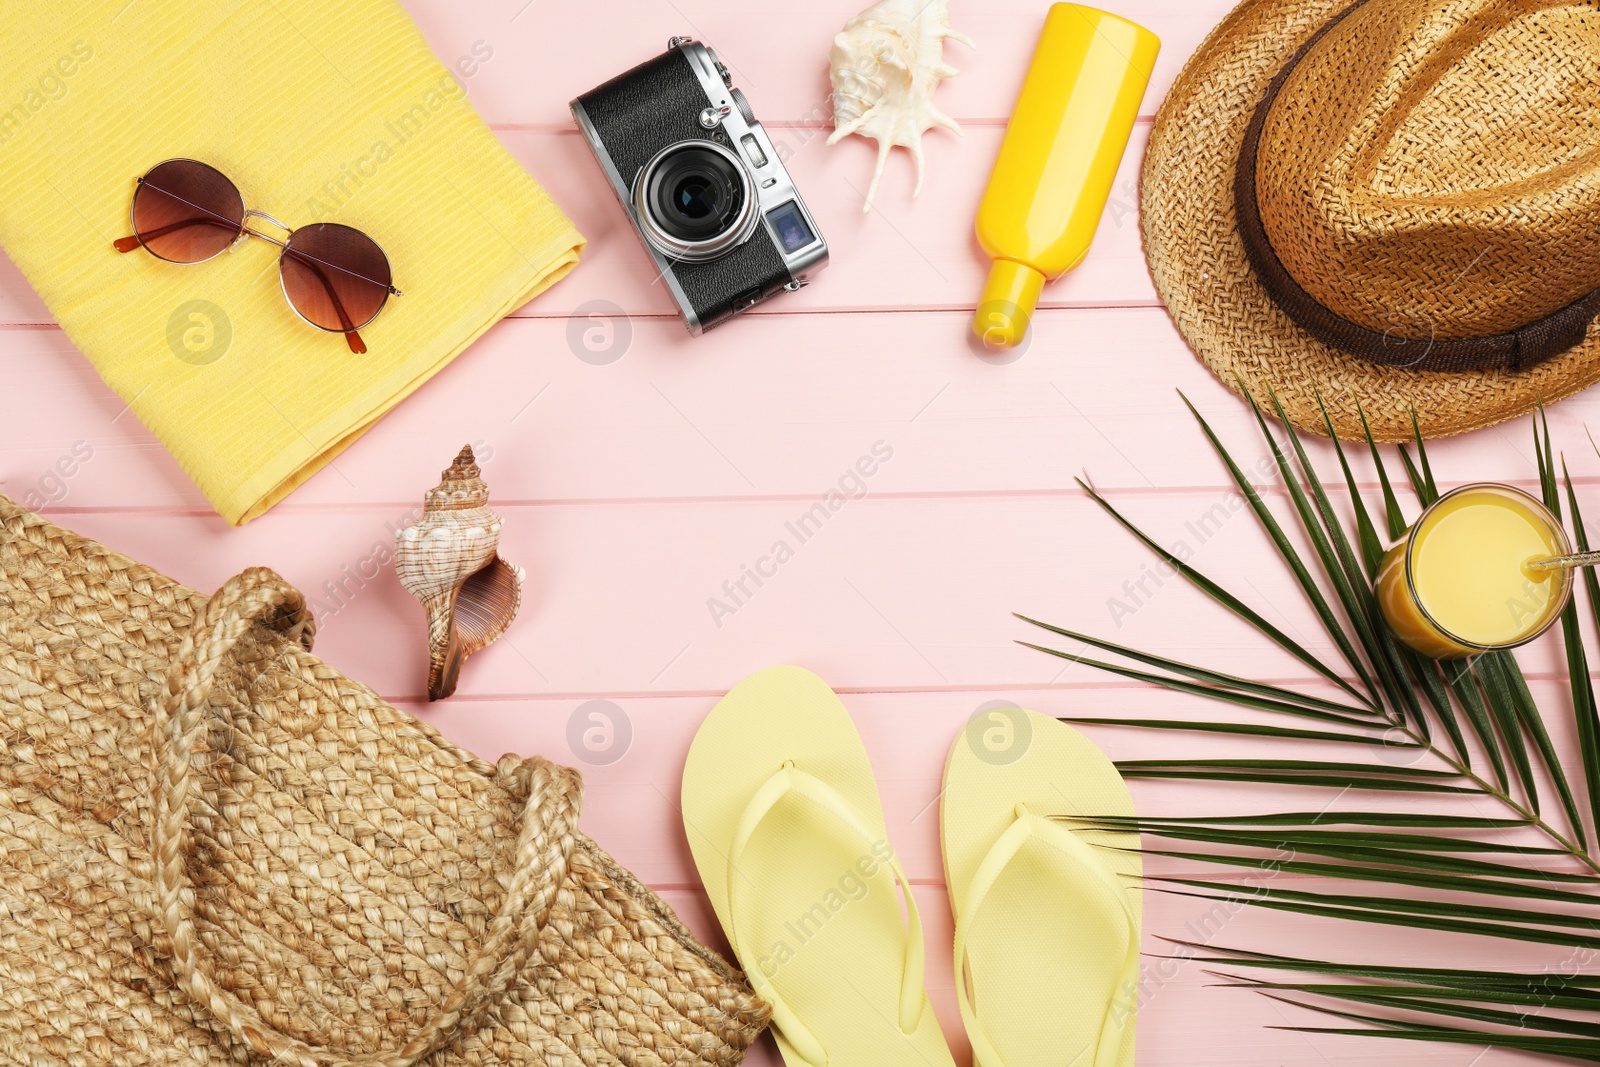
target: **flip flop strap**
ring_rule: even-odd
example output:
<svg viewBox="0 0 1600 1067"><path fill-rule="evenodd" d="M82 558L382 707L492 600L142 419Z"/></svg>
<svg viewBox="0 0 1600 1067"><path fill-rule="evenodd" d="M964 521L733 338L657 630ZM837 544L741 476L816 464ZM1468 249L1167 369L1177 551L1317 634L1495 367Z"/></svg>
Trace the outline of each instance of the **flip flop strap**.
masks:
<svg viewBox="0 0 1600 1067"><path fill-rule="evenodd" d="M1030 840L1040 840L1069 855L1090 847L1046 818L1031 813L1020 805L1016 818L986 854L974 872L966 904L956 918L954 962L958 1007L973 1050L975 1067L1004 1067L1004 1061L979 1021L968 993L967 970L968 934L980 909L1002 873ZM1130 961L1136 962L1140 949L1137 920L1128 902L1126 890L1091 857L1088 862L1079 861L1112 890L1129 924L1129 946L1121 969L1125 971ZM1103 1040L1093 1062L1095 1067L1099 1067L1107 1046Z"/></svg>
<svg viewBox="0 0 1600 1067"><path fill-rule="evenodd" d="M843 825L876 857L880 838L856 815L849 800L826 782L789 764L777 771L756 791L742 814L730 848L728 870L729 934L742 961L753 957L739 946L738 902L743 898L741 884L749 881L738 872L738 863L757 828L782 800L794 794L807 798ZM899 1028L908 1035L918 1029L925 1000L923 933L919 913L912 895L909 877L891 853L878 870L891 872L904 902L907 919L907 933L899 1007ZM745 970L756 994L772 1006L774 1024L797 1053L813 1064L822 1067L828 1062L826 1050L785 1004L758 964Z"/></svg>

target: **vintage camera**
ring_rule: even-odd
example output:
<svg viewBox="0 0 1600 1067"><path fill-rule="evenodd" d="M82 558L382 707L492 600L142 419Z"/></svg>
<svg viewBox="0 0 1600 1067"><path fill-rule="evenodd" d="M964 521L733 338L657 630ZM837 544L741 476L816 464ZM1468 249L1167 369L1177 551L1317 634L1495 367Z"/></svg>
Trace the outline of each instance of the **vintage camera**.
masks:
<svg viewBox="0 0 1600 1067"><path fill-rule="evenodd" d="M780 291L800 289L828 261L827 247L768 136L712 49L689 38L673 37L665 54L642 64L570 102L573 115L676 302L691 334L698 335Z"/></svg>

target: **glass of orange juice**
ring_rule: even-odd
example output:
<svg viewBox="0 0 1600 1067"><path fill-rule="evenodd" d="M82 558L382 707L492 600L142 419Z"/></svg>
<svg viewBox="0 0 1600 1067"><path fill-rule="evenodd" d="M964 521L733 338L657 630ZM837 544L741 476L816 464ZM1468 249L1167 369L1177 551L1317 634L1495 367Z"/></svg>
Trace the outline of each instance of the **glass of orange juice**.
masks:
<svg viewBox="0 0 1600 1067"><path fill-rule="evenodd" d="M1573 572L1570 565L1555 565L1557 558L1571 554L1571 544L1558 519L1535 498L1510 486L1482 483L1460 487L1438 498L1383 558L1375 583L1375 593L1383 615L1398 638L1410 648L1433 658L1457 658L1520 645L1536 638L1556 621L1572 596Z"/></svg>

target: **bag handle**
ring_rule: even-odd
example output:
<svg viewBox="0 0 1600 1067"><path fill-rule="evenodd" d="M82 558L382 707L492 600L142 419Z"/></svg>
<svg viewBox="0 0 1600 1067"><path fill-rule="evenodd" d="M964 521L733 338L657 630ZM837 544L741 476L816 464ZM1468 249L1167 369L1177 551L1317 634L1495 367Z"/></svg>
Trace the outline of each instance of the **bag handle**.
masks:
<svg viewBox="0 0 1600 1067"><path fill-rule="evenodd" d="M577 772L535 757L521 763L515 774L529 786L517 843L515 869L504 902L460 981L428 1022L399 1048L388 1052L355 1053L312 1045L277 1031L252 1007L218 985L200 962L185 861L190 849L188 810L191 793L191 758L203 727L212 682L233 647L258 621L293 638L309 651L314 628L302 594L268 568L252 568L230 580L201 608L181 646L157 718L158 746L151 839L158 909L172 944L172 965L178 985L255 1054L292 1067L410 1067L448 1042L461 1026L478 1022L486 1008L504 995L533 952L567 872L575 841L582 782Z"/></svg>

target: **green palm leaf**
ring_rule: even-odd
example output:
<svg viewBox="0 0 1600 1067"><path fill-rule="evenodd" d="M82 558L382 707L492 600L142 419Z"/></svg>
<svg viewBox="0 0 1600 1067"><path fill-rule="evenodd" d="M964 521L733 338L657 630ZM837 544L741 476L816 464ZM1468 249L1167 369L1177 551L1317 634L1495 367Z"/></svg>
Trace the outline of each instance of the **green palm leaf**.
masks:
<svg viewBox="0 0 1600 1067"><path fill-rule="evenodd" d="M1301 709L1336 713L1345 716L1370 716L1376 709L1369 707L1360 707L1307 695L1281 687L1256 682L1233 675L1214 671L1183 662L1149 654L1088 635L1064 629L1021 615L1015 615L1019 619L1056 634L1152 666L1224 689L1231 689L1284 703L1297 705ZM1062 655L1058 651L1023 642L1017 643L1054 655Z"/></svg>
<svg viewBox="0 0 1600 1067"><path fill-rule="evenodd" d="M1600 1062L1600 1037L1560 1038L1453 1027L1425 1026L1407 1021L1337 1011L1331 1008L1312 1005L1266 993L1272 999L1352 1021L1372 1024L1373 1028L1326 1028L1282 1026L1272 1028L1309 1033L1373 1036L1427 1042L1482 1044L1565 1057L1590 1062ZM1591 1027L1586 1033L1595 1033Z"/></svg>
<svg viewBox="0 0 1600 1067"><path fill-rule="evenodd" d="M1136 828L1148 834L1180 840L1205 841L1253 847L1298 851L1314 849L1318 843L1353 845L1402 851L1508 853L1525 856L1566 856L1563 849L1438 834L1417 834L1370 830L1363 832L1306 827L1281 820L1266 825L1251 819L1248 828L1232 829L1246 825L1244 816L1225 820L1107 820L1085 817L1074 821L1093 829ZM1391 861L1405 861L1400 857L1390 857Z"/></svg>
<svg viewBox="0 0 1600 1067"><path fill-rule="evenodd" d="M1309 669L1323 690L1259 682L1028 618L1023 621L1077 648L1020 643L1127 679L1241 709L1241 719L1071 718L1077 724L1250 737L1286 750L1279 758L1149 758L1117 764L1127 778L1302 787L1337 797L1351 791L1413 797L1407 811L1297 811L1209 817L1083 817L1069 821L1079 829L1140 831L1147 856L1256 873L1223 877L1152 875L1144 883L1150 890L1346 922L1600 951L1600 858L1588 846L1600 818L1600 700L1591 681L1577 597L1561 617L1577 752L1566 753L1552 736L1514 655L1506 651L1438 664L1398 644L1383 620L1371 587L1385 548L1374 515L1394 541L1409 522L1376 441L1365 433L1380 496L1369 504L1343 443L1333 440L1349 516L1341 515L1275 395L1267 396L1277 427L1246 393L1286 492L1288 517L1282 519L1244 475L1214 429L1185 398L1192 416L1338 653L1337 671L1216 581L1178 560L1086 483L1083 489L1116 522L1217 603ZM1600 977L1504 972L1490 958L1481 970L1403 967L1376 962L1326 962L1175 941L1185 960L1310 976L1267 980L1225 974L1228 983L1360 1025L1286 1029L1496 1046L1600 1063ZM1564 459L1559 482L1549 427L1542 414L1533 427L1541 496L1554 515L1565 511L1578 549L1590 546ZM1414 417L1412 443L1396 449L1410 492L1423 507L1441 495ZM1294 751L1308 742L1345 745L1350 759L1300 758ZM1600 578L1586 570L1582 580L1591 623L1600 631ZM1434 803L1471 797L1475 814L1433 809ZM1306 877L1292 886L1272 882L1279 873Z"/></svg>
<svg viewBox="0 0 1600 1067"><path fill-rule="evenodd" d="M1491 653L1477 657L1472 664L1472 673L1480 683L1485 700L1514 767L1535 812L1539 810L1538 784L1528 753L1520 723L1520 716L1512 695L1512 688L1502 669L1502 659L1506 653Z"/></svg>
<svg viewBox="0 0 1600 1067"><path fill-rule="evenodd" d="M1492 1009L1480 1009L1447 1002L1455 999L1449 987L1398 987L1364 988L1335 984L1303 983L1270 983L1239 980L1221 984L1242 988L1291 991L1342 1000L1404 1009L1429 1011L1503 1025L1526 1026L1553 1032L1592 1036L1591 1024L1533 1013L1513 1013ZM1509 991L1486 991L1473 999L1488 1003L1513 1005L1524 1004L1545 1009L1594 1010L1594 1004L1581 997L1570 997L1539 999L1533 994L1521 994ZM1216 977L1233 978L1225 973Z"/></svg>
<svg viewBox="0 0 1600 1067"><path fill-rule="evenodd" d="M1208 686L1112 664L1079 655L1063 652L1027 642L1017 642L1024 646L1077 663L1084 663L1106 672L1185 693L1225 699L1240 706L1295 715L1348 726L1371 727L1371 721L1307 706L1305 699L1290 693L1291 700L1275 699L1262 694L1272 688L1264 686L1245 687L1225 682ZM1346 740L1343 736L1323 735L1335 740ZM1173 663L1172 670L1179 671L1184 665ZM1201 672L1184 670L1185 674L1196 675Z"/></svg>
<svg viewBox="0 0 1600 1067"><path fill-rule="evenodd" d="M1486 989L1525 989L1561 994L1587 989L1597 990L1592 996L1600 999L1600 974L1565 973L1549 970L1536 973L1527 973L1359 964L1344 964L1237 949L1221 949L1186 940L1163 938L1166 942L1185 949L1226 953L1221 956L1173 956L1211 965L1230 965L1245 961L1252 967L1340 977L1352 977L1382 981L1445 985L1467 990Z"/></svg>
<svg viewBox="0 0 1600 1067"><path fill-rule="evenodd" d="M1470 766L1471 758L1459 720L1451 703L1449 692L1438 665L1401 647L1400 657L1412 679L1416 682L1450 739L1455 753L1462 765ZM1327 434L1334 446L1357 523L1357 531L1367 578L1371 580L1376 578L1383 553L1383 549L1343 447L1319 391L1317 400ZM1391 540L1398 538L1404 529L1404 521L1387 475L1380 465L1379 470ZM1367 431L1372 453L1377 462L1377 450ZM1363 426L1367 426L1365 416L1357 404ZM1429 468L1427 485L1431 486L1432 473Z"/></svg>
<svg viewBox="0 0 1600 1067"><path fill-rule="evenodd" d="M1593 824L1600 829L1600 712L1590 674L1579 622L1576 596L1563 611L1562 627L1574 716ZM1575 543L1579 551L1589 551L1590 547L1580 509L1563 458L1563 475L1570 511ZM1596 610L1595 623L1600 628L1600 579L1593 568L1584 568L1583 573L1584 586L1589 602Z"/></svg>
<svg viewBox="0 0 1600 1067"><path fill-rule="evenodd" d="M1390 924L1414 925L1420 928L1462 932L1521 940L1542 940L1550 944L1588 948L1600 947L1600 930L1591 916L1425 899L1416 900L1346 894L1328 894L1255 886L1247 893L1238 892L1238 888L1194 879L1164 878L1155 880L1163 883L1189 885L1214 890L1210 893L1173 893L1217 902L1250 902L1305 914ZM1570 927L1583 933L1573 934L1539 927Z"/></svg>
<svg viewBox="0 0 1600 1067"><path fill-rule="evenodd" d="M1358 489L1357 482L1319 390L1317 400L1324 425L1334 446L1349 495L1352 509L1357 521L1357 532L1368 579L1375 577L1384 551L1367 510L1366 504ZM1391 528L1395 521L1400 521L1398 505L1394 500L1392 489L1384 479L1386 508L1393 508L1389 512ZM1399 535L1391 533L1391 539Z"/></svg>
<svg viewBox="0 0 1600 1067"><path fill-rule="evenodd" d="M1169 566L1173 568L1183 577L1308 666L1358 699L1365 699L1351 684L1242 601L1150 539L1082 479L1074 479L1091 499L1127 530L1132 533Z"/></svg>
<svg viewBox="0 0 1600 1067"><path fill-rule="evenodd" d="M1386 468L1382 460L1363 409L1358 401L1357 409L1373 463L1379 477L1384 503L1390 541L1397 540L1407 528L1407 523L1404 518ZM1333 435L1336 441L1338 435Z"/></svg>
<svg viewBox="0 0 1600 1067"><path fill-rule="evenodd" d="M1358 825L1380 827L1426 827L1468 830L1494 830L1516 828L1525 825L1521 820L1415 813L1319 811L1237 816L1181 817L1095 816L1080 820L1098 825L1151 830L1168 825L1206 825L1309 826Z"/></svg>
<svg viewBox="0 0 1600 1067"><path fill-rule="evenodd" d="M1301 475L1306 479L1317 508L1314 515L1307 512L1306 499L1293 474L1282 461L1282 454L1258 406L1251 402L1262 434L1269 440L1303 524L1324 562L1324 572L1328 575L1379 678L1397 721L1409 721L1425 737L1429 731L1414 689L1406 683L1397 647L1378 615L1378 609L1365 572L1356 559L1349 540L1291 422L1287 418L1275 394L1268 394L1295 454Z"/></svg>
<svg viewBox="0 0 1600 1067"><path fill-rule="evenodd" d="M1507 789L1509 782L1505 760L1478 681L1468 661L1453 661L1440 666L1451 690L1470 723L1479 742L1487 752L1500 790Z"/></svg>
<svg viewBox="0 0 1600 1067"><path fill-rule="evenodd" d="M1192 861L1268 871L1315 875L1333 878L1385 883L1482 895L1498 895L1594 906L1593 891L1578 892L1545 886L1543 876L1530 884L1499 878L1476 877L1460 873L1422 870L1422 864L1393 868L1247 855L1223 852L1205 853L1145 846L1144 854ZM1576 883L1588 886L1593 884L1580 877Z"/></svg>
<svg viewBox="0 0 1600 1067"><path fill-rule="evenodd" d="M1369 693L1375 693L1375 685L1344 629L1301 558L1255 488L1225 449L1209 425L1180 391L1179 395L1183 400L1249 505L1281 556L1292 571L1327 632L1339 648L1346 662L1357 674ZM1287 470L1282 455L1275 448L1275 456L1281 472Z"/></svg>

